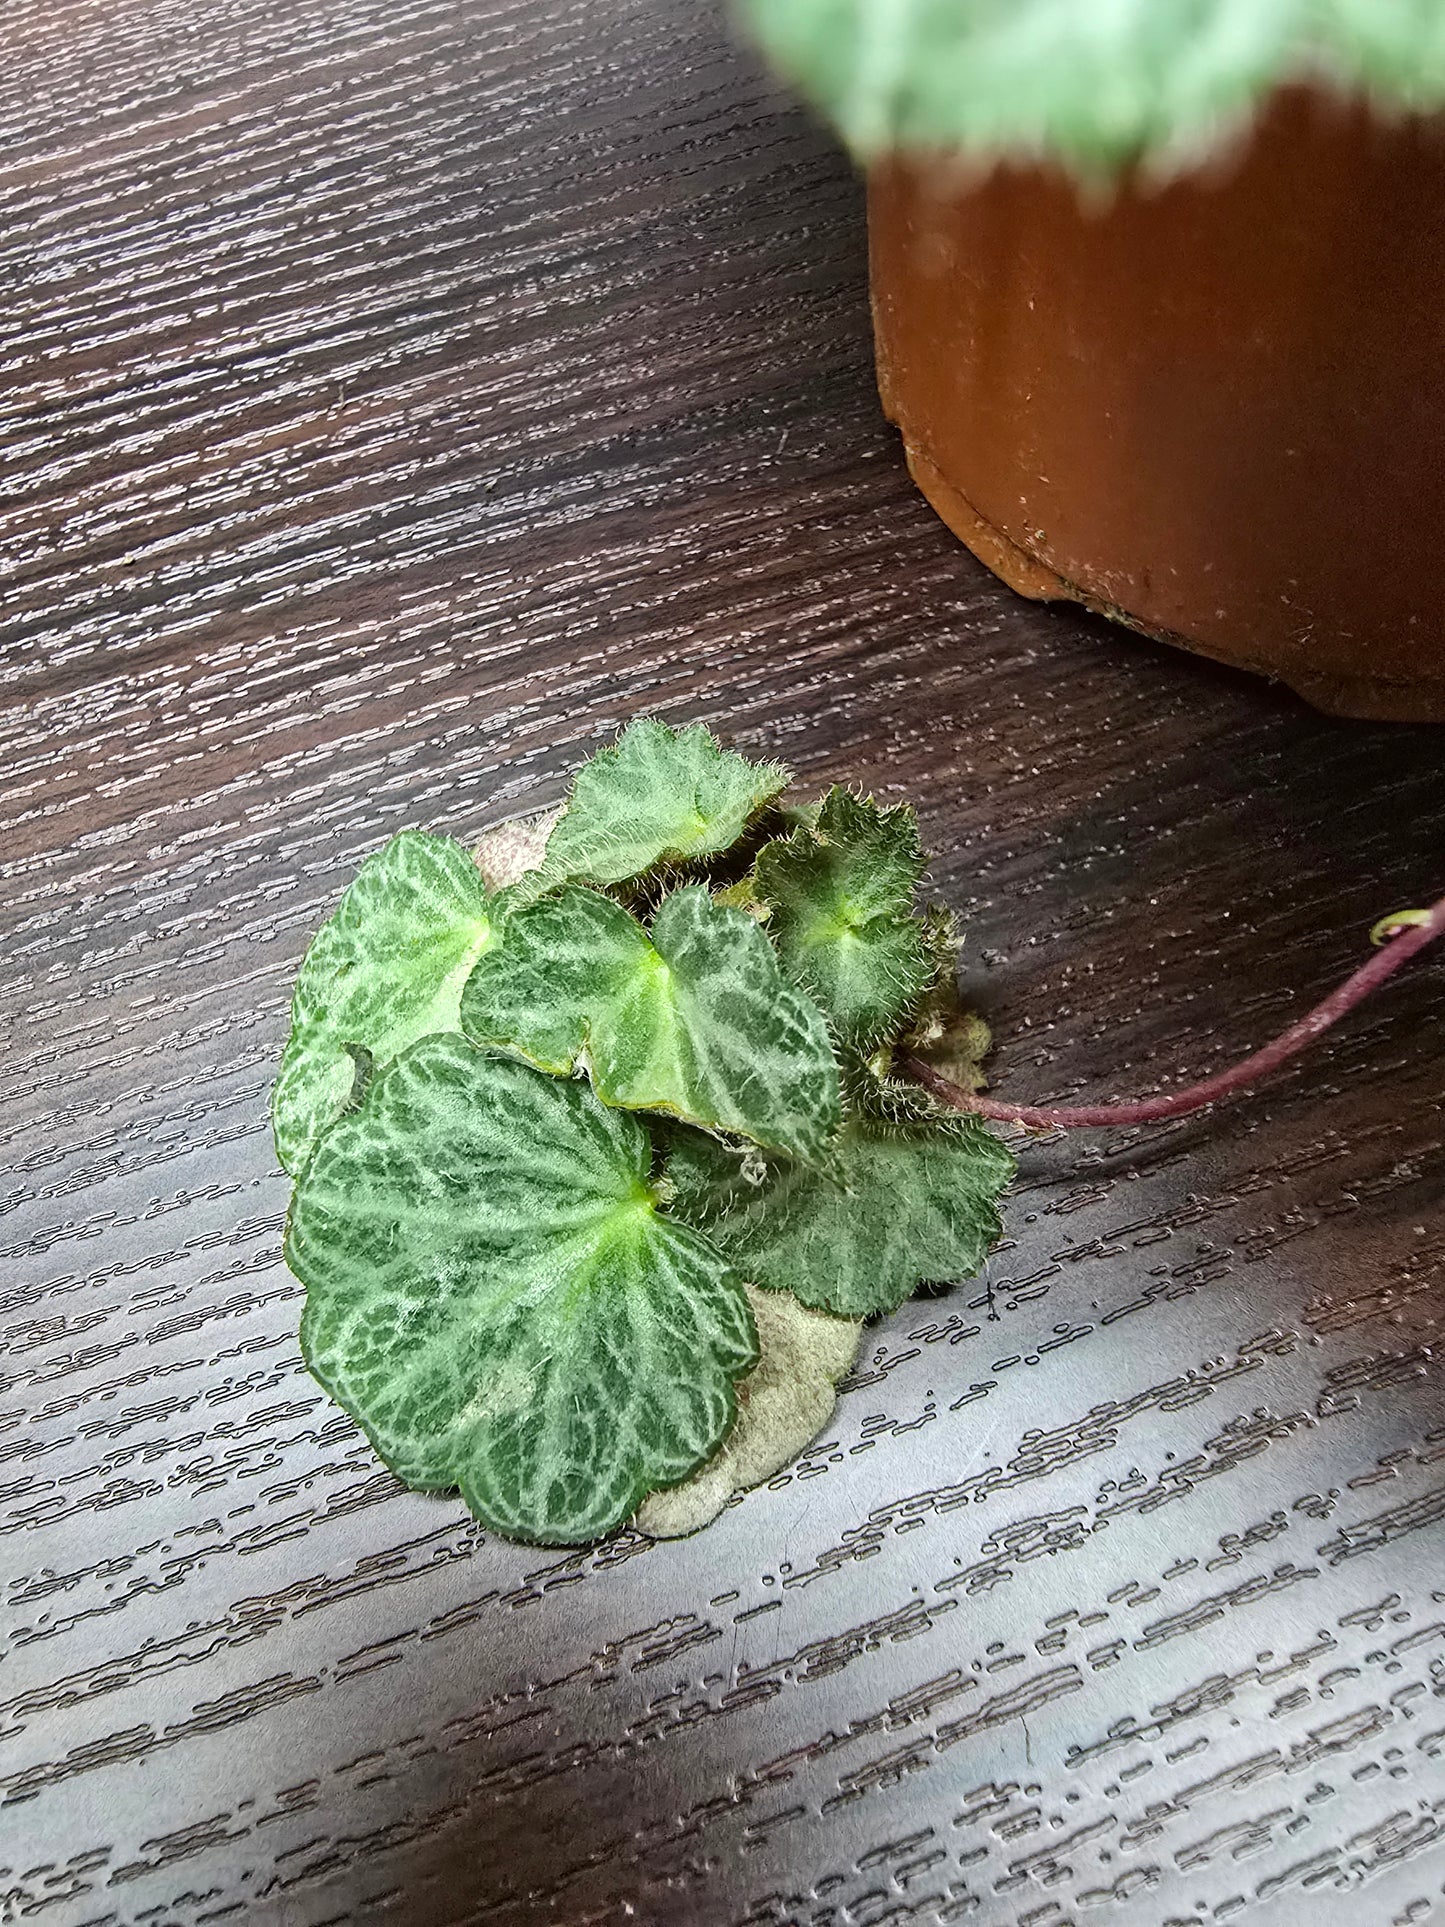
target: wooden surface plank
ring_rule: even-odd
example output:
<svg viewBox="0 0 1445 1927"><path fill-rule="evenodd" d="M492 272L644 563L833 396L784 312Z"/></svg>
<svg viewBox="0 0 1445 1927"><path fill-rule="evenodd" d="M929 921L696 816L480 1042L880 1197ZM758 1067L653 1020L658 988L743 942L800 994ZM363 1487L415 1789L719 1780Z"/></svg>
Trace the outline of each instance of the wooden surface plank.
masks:
<svg viewBox="0 0 1445 1927"><path fill-rule="evenodd" d="M1351 966L1377 913L1439 894L1445 785L1439 733L1332 723L1271 689L1008 596L953 543L912 492L871 390L860 192L839 158L708 17L670 5L342 0L11 0L0 57L0 406L5 984L0 1112L0 1916L57 1923L594 1922L1422 1922L1445 1917L1445 1400L1440 1389L1442 969L1424 964L1266 1092L1218 1119L1029 1148L987 1278L903 1310L874 1331L828 1433L801 1464L692 1541L550 1556L493 1541L451 1499L405 1494L300 1368L265 1101L306 933L369 847L409 822L460 833L554 798L570 763L634 712L707 718L743 746L919 804L938 891L967 921L967 982L998 1030L997 1086L1021 1097L1136 1090L1226 1062Z"/></svg>

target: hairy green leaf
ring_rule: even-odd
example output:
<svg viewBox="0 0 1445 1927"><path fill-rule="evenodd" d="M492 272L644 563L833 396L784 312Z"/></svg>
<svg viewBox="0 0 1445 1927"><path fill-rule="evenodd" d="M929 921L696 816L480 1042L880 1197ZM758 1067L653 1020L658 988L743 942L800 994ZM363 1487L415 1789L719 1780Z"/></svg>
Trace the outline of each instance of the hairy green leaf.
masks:
<svg viewBox="0 0 1445 1927"><path fill-rule="evenodd" d="M996 1199L1014 1171L1012 1157L979 1119L960 1115L912 1119L854 1115L845 1120L832 1176L793 1164L758 1162L696 1132L677 1132L667 1171L676 1215L707 1233L747 1279L769 1290L791 1290L803 1303L850 1319L892 1309L924 1282L950 1282L976 1273L1001 1229Z"/></svg>
<svg viewBox="0 0 1445 1927"><path fill-rule="evenodd" d="M706 727L697 724L679 732L652 718L631 723L615 745L597 754L579 770L569 800L548 841L538 882L548 885L574 880L607 886L634 879L659 864L678 864L706 858L727 850L741 836L753 817L786 787L790 773L779 764L756 764L721 748Z"/></svg>
<svg viewBox="0 0 1445 1927"><path fill-rule="evenodd" d="M884 810L836 786L825 799L816 826L765 846L757 858L754 887L758 900L769 908L768 930L788 971L820 1004L842 1042L866 1054L895 1033L932 980L936 969L921 923L911 914L914 891L924 865L914 811L904 806Z"/></svg>
<svg viewBox="0 0 1445 1927"><path fill-rule="evenodd" d="M755 1330L741 1283L710 1241L660 1213L647 1183L650 1142L636 1119L604 1108L582 1082L552 1079L517 1061L482 1053L455 1034L424 1037L374 1080L360 1109L324 1135L298 1186L288 1227L287 1260L308 1291L301 1338L309 1367L409 1485L459 1489L478 1518L511 1537L554 1543L589 1542L631 1515L646 1492L682 1480L711 1454L734 1420L734 1382L756 1362Z"/></svg>
<svg viewBox="0 0 1445 1927"><path fill-rule="evenodd" d="M494 920L485 882L468 851L450 838L406 830L366 860L335 913L314 937L301 966L292 1001L292 1025L273 1095L272 1113L277 1155L288 1173L299 1174L319 1134L348 1108L359 1072L386 1063L421 1035L457 1028L461 989L477 959L492 940Z"/></svg>
<svg viewBox="0 0 1445 1927"><path fill-rule="evenodd" d="M541 1068L562 1075L584 1064L606 1104L667 1113L702 1126L738 1132L760 1144L809 1160L821 1159L841 1117L838 1070L825 1024L815 1005L785 979L764 932L746 913L717 904L701 886L688 886L665 899L648 934L622 907L593 891L572 885L511 913L503 942L480 960L462 996L462 1026L475 1041L516 1051Z"/></svg>
<svg viewBox="0 0 1445 1927"><path fill-rule="evenodd" d="M867 159L896 148L1054 156L1092 173L1142 155L1170 165L1193 159L1282 82L1310 79L1371 91L1399 109L1445 105L1445 11L1436 0L783 0L781 0L742 0L770 56L831 118L854 151Z"/></svg>
<svg viewBox="0 0 1445 1927"><path fill-rule="evenodd" d="M799 1455L828 1422L836 1403L836 1386L855 1361L862 1324L809 1309L788 1292L762 1292L751 1286L746 1289L758 1332L759 1362L737 1387L738 1420L713 1458L682 1484L650 1495L635 1518L639 1529L653 1537L670 1538L695 1532L715 1518L732 1496L768 1480Z"/></svg>

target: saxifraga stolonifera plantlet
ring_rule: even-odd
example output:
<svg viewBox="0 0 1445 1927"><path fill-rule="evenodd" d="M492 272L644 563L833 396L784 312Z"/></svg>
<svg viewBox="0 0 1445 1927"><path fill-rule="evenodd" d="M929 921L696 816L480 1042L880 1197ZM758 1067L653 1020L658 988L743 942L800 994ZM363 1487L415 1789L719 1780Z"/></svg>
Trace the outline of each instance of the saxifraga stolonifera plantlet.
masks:
<svg viewBox="0 0 1445 1927"><path fill-rule="evenodd" d="M631 1519L656 1536L690 1531L797 1455L826 1422L866 1322L924 1286L973 1276L1001 1231L997 1200L1015 1168L991 1121L1044 1129L1173 1119L1234 1094L1317 1037L1445 929L1445 905L1384 920L1381 953L1273 1044L1190 1089L1119 1105L1019 1106L984 1096L978 1067L988 1032L958 1001L952 919L915 901L924 863L914 812L834 788L817 804L790 801L788 770L725 751L706 729L639 720L581 768L560 813L492 831L476 846L406 830L369 858L305 954L272 1107L278 1157L295 1181L285 1255L307 1292L300 1337L308 1366L408 1485L459 1491L478 1518L507 1537L586 1544Z"/></svg>

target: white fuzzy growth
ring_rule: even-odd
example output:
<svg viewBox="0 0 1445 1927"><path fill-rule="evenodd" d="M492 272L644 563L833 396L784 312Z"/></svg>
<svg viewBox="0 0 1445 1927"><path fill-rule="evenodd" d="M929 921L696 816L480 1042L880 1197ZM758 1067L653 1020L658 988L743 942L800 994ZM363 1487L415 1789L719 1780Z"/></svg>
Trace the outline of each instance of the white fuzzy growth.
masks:
<svg viewBox="0 0 1445 1927"><path fill-rule="evenodd" d="M474 848L475 860L489 891L494 893L517 882L521 877L540 868L548 838L561 813L559 808L543 813L509 821L484 832Z"/></svg>
<svg viewBox="0 0 1445 1927"><path fill-rule="evenodd" d="M676 1487L654 1493L644 1501L635 1518L639 1529L653 1538L681 1537L701 1529L721 1512L734 1495L765 1482L798 1456L828 1422L836 1402L836 1386L855 1360L863 1324L806 1308L789 1292L765 1292L746 1286L758 1332L759 1362L738 1387L738 1418L723 1445L701 1470Z"/></svg>

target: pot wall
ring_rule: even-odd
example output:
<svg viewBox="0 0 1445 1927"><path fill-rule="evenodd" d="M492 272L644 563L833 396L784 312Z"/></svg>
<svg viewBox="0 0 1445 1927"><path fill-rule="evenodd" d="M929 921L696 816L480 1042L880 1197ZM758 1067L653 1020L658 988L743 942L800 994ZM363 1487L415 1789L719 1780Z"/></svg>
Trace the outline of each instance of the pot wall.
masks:
<svg viewBox="0 0 1445 1927"><path fill-rule="evenodd" d="M1274 101L1242 153L1162 187L1132 181L1091 205L1069 181L1044 169L1007 168L970 182L939 163L890 161L870 178L871 265L880 390L920 486L947 523L997 572L1027 595L1073 598L1189 648L1284 679L1321 707L1364 717L1445 719L1445 122L1378 123L1360 108L1292 92Z"/></svg>

